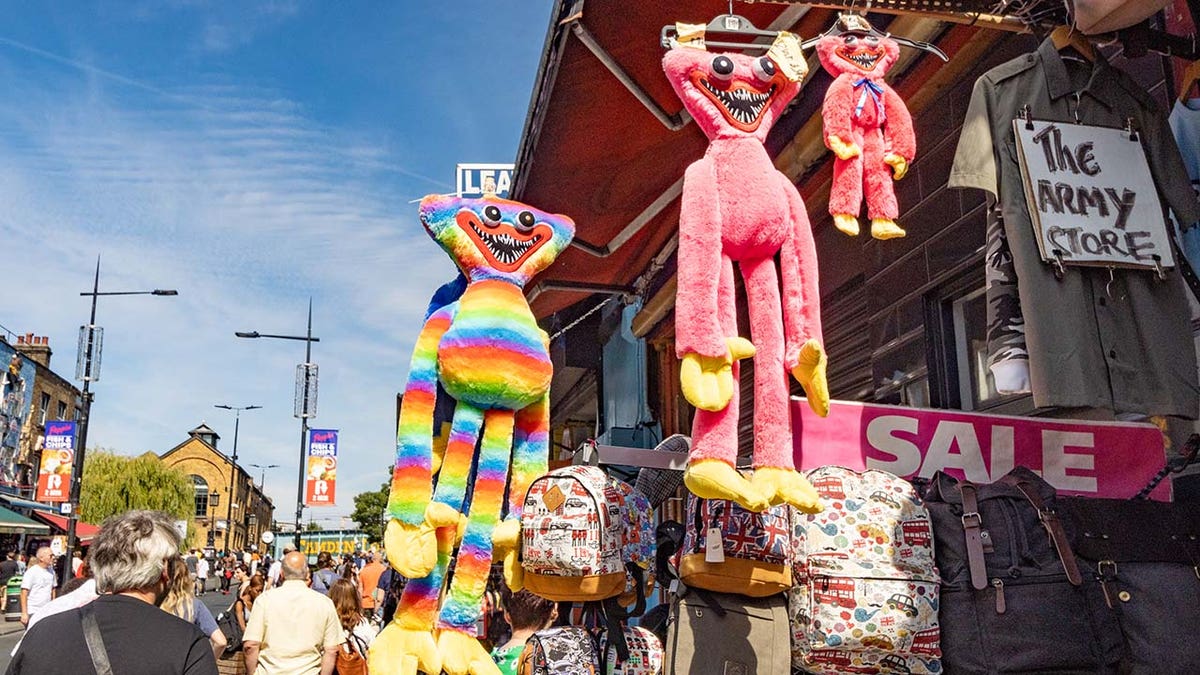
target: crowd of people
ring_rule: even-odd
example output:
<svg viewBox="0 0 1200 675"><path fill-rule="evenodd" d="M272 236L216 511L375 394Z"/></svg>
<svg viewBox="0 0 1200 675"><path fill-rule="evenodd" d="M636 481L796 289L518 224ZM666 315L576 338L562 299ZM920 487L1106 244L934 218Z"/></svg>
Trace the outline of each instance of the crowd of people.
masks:
<svg viewBox="0 0 1200 675"><path fill-rule="evenodd" d="M331 675L335 672L365 672L366 652L378 632L394 612L404 581L373 551L336 558L327 552L320 553L312 570L305 554L286 548L278 559L259 554L206 556L196 548L180 554L181 538L170 517L155 511L131 511L105 521L85 557L72 562L78 576L59 588L51 549L43 546L22 569L20 556L12 552L0 564L0 577L22 575L22 621L27 627L6 672L12 674L98 673L216 675L218 660L228 665L220 672L243 672L255 675ZM227 609L215 615L199 597L215 591L232 597Z"/></svg>

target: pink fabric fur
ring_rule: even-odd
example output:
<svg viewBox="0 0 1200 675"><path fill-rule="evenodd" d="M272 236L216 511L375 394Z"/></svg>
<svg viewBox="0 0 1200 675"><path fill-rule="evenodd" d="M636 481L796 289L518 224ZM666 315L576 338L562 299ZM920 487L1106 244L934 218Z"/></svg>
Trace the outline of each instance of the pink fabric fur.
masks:
<svg viewBox="0 0 1200 675"><path fill-rule="evenodd" d="M664 69L675 91L710 142L704 156L686 169L680 214L679 287L676 303L676 350L681 359L690 353L716 358L727 354L726 338L737 336L734 266L736 262L745 282L755 362L755 466L794 469L787 381L802 345L809 339L822 340L816 254L810 224L802 199L788 178L776 170L762 143L771 127L801 86L781 76L775 66L741 54L716 54L692 48L674 48L664 56ZM733 363L734 394L726 408L713 412L698 410L694 419L691 459L718 459L733 465L737 454L739 401L738 386L739 364Z"/></svg>

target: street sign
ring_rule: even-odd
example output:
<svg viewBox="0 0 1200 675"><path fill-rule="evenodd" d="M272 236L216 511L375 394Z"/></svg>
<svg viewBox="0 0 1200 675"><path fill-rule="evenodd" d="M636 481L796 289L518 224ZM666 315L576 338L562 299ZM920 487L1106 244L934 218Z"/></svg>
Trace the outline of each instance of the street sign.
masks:
<svg viewBox="0 0 1200 675"><path fill-rule="evenodd" d="M513 179L514 164L463 163L456 166L456 196L474 198L483 196L487 192L491 192L502 198L508 198Z"/></svg>
<svg viewBox="0 0 1200 675"><path fill-rule="evenodd" d="M305 506L331 506L335 505L337 459L338 449L338 431L330 429L309 429L308 452L306 470L306 486L304 500Z"/></svg>
<svg viewBox="0 0 1200 675"><path fill-rule="evenodd" d="M50 548L53 555L60 556L65 553L66 545L66 537L60 535L52 538L50 542Z"/></svg>

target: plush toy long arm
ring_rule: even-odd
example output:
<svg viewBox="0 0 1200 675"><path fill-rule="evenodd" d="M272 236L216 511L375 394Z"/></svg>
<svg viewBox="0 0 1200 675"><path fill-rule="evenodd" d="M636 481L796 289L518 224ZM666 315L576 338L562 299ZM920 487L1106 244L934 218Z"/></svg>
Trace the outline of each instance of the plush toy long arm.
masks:
<svg viewBox="0 0 1200 675"><path fill-rule="evenodd" d="M714 308L718 306L718 290L721 265L721 220L717 181L709 159L705 158L692 164L686 169L681 200L677 304L676 309L676 355L682 359L689 353L707 357L725 357L727 346Z"/></svg>
<svg viewBox="0 0 1200 675"><path fill-rule="evenodd" d="M780 254L783 289L783 312L785 335L785 366L803 386L810 406L819 416L827 416L829 409L829 396L826 371L827 358L823 345L823 335L820 311L819 277L815 244L810 223L805 206L799 194L786 176L780 174L779 178L788 197L792 228Z"/></svg>
<svg viewBox="0 0 1200 675"><path fill-rule="evenodd" d="M425 513L432 497L433 446L432 427L438 380L437 349L454 316L458 304L452 303L434 311L424 324L415 345L398 424L396 455L387 510L390 520L385 541L391 562L405 577L416 578L428 575L436 563L436 541L431 530L425 527Z"/></svg>
<svg viewBox="0 0 1200 675"><path fill-rule="evenodd" d="M887 153L884 160L893 167L895 180L898 180L904 176L916 153L916 139L911 116L903 100L892 87L883 82L884 94L884 105L888 115L883 130ZM903 162L896 161L896 157L902 158Z"/></svg>
<svg viewBox="0 0 1200 675"><path fill-rule="evenodd" d="M824 138L826 146L841 159L849 159L860 154L862 149L858 144L853 132L852 116L855 109L853 78L845 73L836 77L827 91L822 110Z"/></svg>

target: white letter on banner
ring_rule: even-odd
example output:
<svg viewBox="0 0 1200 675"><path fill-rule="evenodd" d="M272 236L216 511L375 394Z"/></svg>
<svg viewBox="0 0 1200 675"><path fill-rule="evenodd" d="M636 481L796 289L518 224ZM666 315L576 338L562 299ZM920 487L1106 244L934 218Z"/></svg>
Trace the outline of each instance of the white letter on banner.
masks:
<svg viewBox="0 0 1200 675"><path fill-rule="evenodd" d="M1044 479L1056 488L1080 492L1097 492L1097 481L1095 476L1068 475L1067 470L1094 471L1094 456L1090 453L1067 453L1067 447L1094 449L1094 434L1087 432L1077 432L1059 431L1047 429L1042 431L1043 455L1042 475Z"/></svg>
<svg viewBox="0 0 1200 675"><path fill-rule="evenodd" d="M868 469L882 470L904 477L913 475L920 469L922 456L918 447L910 441L895 437L892 432L903 431L916 435L918 428L917 418L893 415L886 415L875 418L869 422L866 433L868 442L873 449L892 456L895 460L883 460L869 455L866 459L866 465Z"/></svg>
<svg viewBox="0 0 1200 675"><path fill-rule="evenodd" d="M1007 474L1014 468L1014 428L996 425L991 429L990 475L998 478Z"/></svg>
<svg viewBox="0 0 1200 675"><path fill-rule="evenodd" d="M920 476L930 479L936 471L948 468L961 469L968 480L983 483L990 481L973 424L966 422L941 421L938 426L930 442ZM959 448L959 453L952 453L951 450L956 442Z"/></svg>

